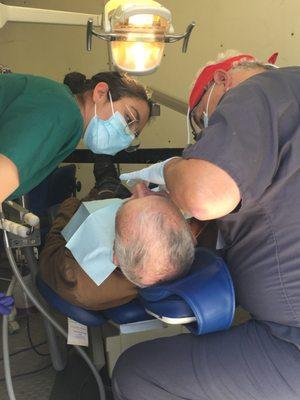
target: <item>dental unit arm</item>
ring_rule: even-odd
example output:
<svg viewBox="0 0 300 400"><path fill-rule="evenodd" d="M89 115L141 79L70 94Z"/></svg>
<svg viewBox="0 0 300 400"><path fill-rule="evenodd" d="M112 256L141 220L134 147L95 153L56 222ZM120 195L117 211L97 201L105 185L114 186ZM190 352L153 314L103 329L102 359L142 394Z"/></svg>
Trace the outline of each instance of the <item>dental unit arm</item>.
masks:
<svg viewBox="0 0 300 400"><path fill-rule="evenodd" d="M27 209L16 203L12 201L7 201L2 204L2 209L0 213L0 228L8 233L8 237L9 243L11 248L15 248L27 246L40 246L40 234L39 217L31 213Z"/></svg>

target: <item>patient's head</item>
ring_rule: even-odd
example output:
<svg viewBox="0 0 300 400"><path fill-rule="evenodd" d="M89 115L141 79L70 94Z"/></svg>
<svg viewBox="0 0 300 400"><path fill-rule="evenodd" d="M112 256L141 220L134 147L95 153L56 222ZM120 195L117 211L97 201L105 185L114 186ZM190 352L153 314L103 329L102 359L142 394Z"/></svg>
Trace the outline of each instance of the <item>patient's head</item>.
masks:
<svg viewBox="0 0 300 400"><path fill-rule="evenodd" d="M189 270L194 257L194 247L193 238L190 229L179 210L168 198L151 193L151 195L145 195L145 197L133 198L122 205L117 214L116 219L116 236L114 249L115 259L125 276L136 285L141 287L148 286L165 281L169 281L180 277L186 274Z"/></svg>

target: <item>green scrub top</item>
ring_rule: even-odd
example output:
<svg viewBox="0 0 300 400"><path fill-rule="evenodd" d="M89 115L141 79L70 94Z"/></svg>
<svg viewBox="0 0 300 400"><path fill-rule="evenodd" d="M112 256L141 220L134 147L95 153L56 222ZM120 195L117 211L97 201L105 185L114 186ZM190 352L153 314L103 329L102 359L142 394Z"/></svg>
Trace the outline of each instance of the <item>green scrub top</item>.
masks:
<svg viewBox="0 0 300 400"><path fill-rule="evenodd" d="M20 186L9 198L14 198L27 193L47 177L76 147L83 133L83 119L78 104L67 86L46 78L20 74L2 74L0 78L0 152L14 162L18 170Z"/></svg>

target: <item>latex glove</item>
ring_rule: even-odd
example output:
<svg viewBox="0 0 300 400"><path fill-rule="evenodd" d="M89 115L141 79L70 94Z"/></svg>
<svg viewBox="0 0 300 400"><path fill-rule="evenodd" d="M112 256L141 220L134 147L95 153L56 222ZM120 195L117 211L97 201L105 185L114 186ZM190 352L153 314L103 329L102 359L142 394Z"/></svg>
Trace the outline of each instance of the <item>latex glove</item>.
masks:
<svg viewBox="0 0 300 400"><path fill-rule="evenodd" d="M4 315L8 315L10 314L12 310L14 305L14 301L13 297L9 296L6 296L4 293L0 292L0 314Z"/></svg>
<svg viewBox="0 0 300 400"><path fill-rule="evenodd" d="M143 169L129 173L125 173L120 175L120 179L125 181L129 181L127 183L131 184L135 183L140 180L150 182L159 185L165 185L164 174L164 169L165 165L172 159L177 158L179 157L173 157L161 162L157 163Z"/></svg>

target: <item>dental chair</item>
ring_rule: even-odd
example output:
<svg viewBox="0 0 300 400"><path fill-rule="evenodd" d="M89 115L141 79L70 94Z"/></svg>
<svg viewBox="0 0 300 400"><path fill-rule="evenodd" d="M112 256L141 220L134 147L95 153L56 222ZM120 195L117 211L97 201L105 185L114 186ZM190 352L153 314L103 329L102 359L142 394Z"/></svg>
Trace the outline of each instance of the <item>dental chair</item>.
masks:
<svg viewBox="0 0 300 400"><path fill-rule="evenodd" d="M226 265L222 258L203 248L197 248L195 258L190 273L185 277L173 282L140 289L138 298L124 305L98 312L84 309L69 303L63 299L46 284L38 274L36 280L38 290L49 304L63 315L90 327L100 326L109 321L118 325L135 323L156 318L167 324L184 325L195 335L199 335L230 328L235 310L235 296L232 281Z"/></svg>
<svg viewBox="0 0 300 400"><path fill-rule="evenodd" d="M92 329L101 326L108 322L118 327L120 333L129 333L161 327L165 324L183 324L194 334L198 335L230 328L233 319L235 308L235 299L232 281L226 265L222 258L203 248L197 248L194 261L190 273L185 277L173 282L140 289L138 298L125 305L99 312L83 309L69 303L63 299L46 284L38 274L36 280L38 290L48 304L61 314L89 327L90 331L93 361L99 370L105 365L104 349L100 333Z"/></svg>
<svg viewBox="0 0 300 400"><path fill-rule="evenodd" d="M36 277L36 286L39 292L49 306L54 309L60 314L87 326L90 338L90 349L93 362L99 371L105 364L105 355L101 331L105 324L113 325L121 333L127 333L138 332L162 327L166 324L183 324L194 334L202 334L229 328L233 319L235 307L235 299L232 281L225 262L215 254L203 248L197 248L195 258L190 273L185 277L176 281L141 289L138 298L125 305L99 312L80 308L69 303L63 299L46 284L37 272ZM53 336L55 331L51 330L48 334L53 365L56 370L64 369L65 362L61 359L61 353L57 347L57 342ZM60 179L66 174L71 174L67 180L74 182L73 177L74 171L70 169L63 171L59 169L56 173L57 179L49 182L55 182L55 187L65 187L66 178ZM50 201L47 199L47 207L51 206L49 215L52 222L59 207L55 204L56 199ZM39 196L37 191L31 199L31 204L34 204L34 197ZM50 186L47 190L51 195L55 191ZM59 199L59 203L67 197L66 193Z"/></svg>

